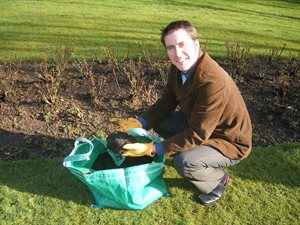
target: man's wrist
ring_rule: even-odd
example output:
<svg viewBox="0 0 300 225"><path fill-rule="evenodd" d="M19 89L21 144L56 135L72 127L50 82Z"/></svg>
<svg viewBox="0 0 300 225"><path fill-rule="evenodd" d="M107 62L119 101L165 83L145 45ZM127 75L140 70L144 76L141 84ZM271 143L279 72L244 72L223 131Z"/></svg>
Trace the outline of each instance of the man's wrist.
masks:
<svg viewBox="0 0 300 225"><path fill-rule="evenodd" d="M145 119L139 116L137 116L136 119L141 123L142 127L142 128L147 129L148 125Z"/></svg>
<svg viewBox="0 0 300 225"><path fill-rule="evenodd" d="M152 152L158 155L162 155L165 154L164 149L163 151L163 147L161 143L156 143L154 146L152 151L154 151Z"/></svg>

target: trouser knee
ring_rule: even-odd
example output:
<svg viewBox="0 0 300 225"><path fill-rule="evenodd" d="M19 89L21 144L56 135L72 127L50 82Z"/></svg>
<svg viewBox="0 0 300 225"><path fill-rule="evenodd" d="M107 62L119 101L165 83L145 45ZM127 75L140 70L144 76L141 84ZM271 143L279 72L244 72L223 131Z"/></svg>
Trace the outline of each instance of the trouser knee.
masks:
<svg viewBox="0 0 300 225"><path fill-rule="evenodd" d="M204 162L198 161L198 162L196 166L191 164L190 162L185 161L184 157L181 156L181 153L177 153L173 158L173 165L176 170L180 176L189 180L198 180L205 179L205 175L204 172L206 168L207 170L207 166ZM201 176L203 173L203 177Z"/></svg>

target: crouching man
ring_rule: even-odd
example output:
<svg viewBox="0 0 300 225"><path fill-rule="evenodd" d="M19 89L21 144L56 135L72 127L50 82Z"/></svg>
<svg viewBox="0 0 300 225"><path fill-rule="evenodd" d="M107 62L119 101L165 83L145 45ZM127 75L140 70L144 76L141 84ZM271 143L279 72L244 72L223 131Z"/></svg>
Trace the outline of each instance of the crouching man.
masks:
<svg viewBox="0 0 300 225"><path fill-rule="evenodd" d="M144 155L167 154L173 156L173 164L179 174L194 185L200 191L196 201L204 205L210 205L220 199L229 181L229 176L222 168L236 165L250 154L252 141L252 130L250 118L244 101L237 86L227 72L223 69L205 52L201 50L196 30L188 21L176 21L171 23L162 30L161 41L166 50L169 59L172 64L170 70L168 81L159 99L148 110L138 117L115 121L123 131L133 128L140 127L147 129L153 129L165 139L162 143L145 145L142 149L137 145L124 146L125 151L124 155L137 156Z"/></svg>

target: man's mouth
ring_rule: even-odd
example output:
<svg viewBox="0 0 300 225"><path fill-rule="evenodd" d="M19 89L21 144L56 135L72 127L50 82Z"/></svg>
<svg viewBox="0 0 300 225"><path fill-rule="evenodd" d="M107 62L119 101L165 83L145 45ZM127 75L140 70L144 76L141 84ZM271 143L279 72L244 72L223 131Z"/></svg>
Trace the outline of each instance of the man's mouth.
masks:
<svg viewBox="0 0 300 225"><path fill-rule="evenodd" d="M185 58L184 60L178 61L176 62L179 64L183 64L186 60Z"/></svg>

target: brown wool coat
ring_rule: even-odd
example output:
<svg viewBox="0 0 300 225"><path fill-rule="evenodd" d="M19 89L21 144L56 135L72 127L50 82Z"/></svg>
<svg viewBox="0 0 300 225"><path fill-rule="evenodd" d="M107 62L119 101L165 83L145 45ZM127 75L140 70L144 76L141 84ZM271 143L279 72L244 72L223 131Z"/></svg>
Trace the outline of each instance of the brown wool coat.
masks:
<svg viewBox="0 0 300 225"><path fill-rule="evenodd" d="M188 126L183 132L165 140L162 143L164 151L170 155L179 152L188 150L200 145L208 145L218 150L226 156L232 159L242 159L246 157L250 154L252 142L252 130L250 118L244 101L237 86L232 79L215 61L211 59L207 53L203 53L196 63L194 70L183 86L180 87L178 79L180 72L173 65L171 68L168 82L163 91L161 98L152 106L147 111L141 115L147 122L150 128L155 127L173 111L179 106L180 111L186 116L188 122Z"/></svg>

